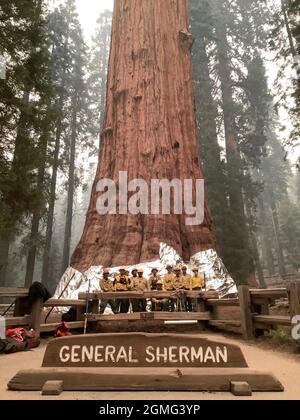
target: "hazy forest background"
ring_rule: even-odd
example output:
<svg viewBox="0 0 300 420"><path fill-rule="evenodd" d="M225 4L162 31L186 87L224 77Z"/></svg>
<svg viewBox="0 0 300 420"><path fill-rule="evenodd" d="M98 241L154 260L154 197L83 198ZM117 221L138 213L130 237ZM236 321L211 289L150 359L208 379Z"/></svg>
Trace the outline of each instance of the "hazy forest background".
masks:
<svg viewBox="0 0 300 420"><path fill-rule="evenodd" d="M212 213L219 251L229 271L238 283L244 283L250 266L255 266L257 280L261 286L274 283L279 284L292 277L300 277L300 120L300 0L190 0L190 25L194 37L193 56L197 117L200 150L205 172L209 203ZM28 286L34 281L42 281L52 292L69 263L70 256L81 235L97 163L101 125L104 116L107 68L110 42L112 12L107 10L100 14L92 41L85 39L77 12L75 0L61 0L56 8L45 0L0 0L0 65L6 63L6 75L0 79L0 286Z"/></svg>

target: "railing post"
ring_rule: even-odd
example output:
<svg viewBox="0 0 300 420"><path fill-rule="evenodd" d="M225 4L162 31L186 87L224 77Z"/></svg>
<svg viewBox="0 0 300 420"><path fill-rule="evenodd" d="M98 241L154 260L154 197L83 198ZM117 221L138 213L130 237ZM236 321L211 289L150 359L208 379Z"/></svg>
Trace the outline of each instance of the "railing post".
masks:
<svg viewBox="0 0 300 420"><path fill-rule="evenodd" d="M40 335L41 318L43 306L43 300L41 299L37 299L33 304L31 308L31 312L30 314L31 318L30 325L31 328L36 331L37 334Z"/></svg>
<svg viewBox="0 0 300 420"><path fill-rule="evenodd" d="M300 316L300 282L298 281L293 281L289 283L288 291L291 321L293 321L293 317ZM295 343L297 350L300 350L300 339L296 340L295 339ZM292 323L292 329L294 325Z"/></svg>
<svg viewBox="0 0 300 420"><path fill-rule="evenodd" d="M254 338L254 329L252 317L251 306L251 300L249 288L248 286L242 285L244 286L239 286L238 290L241 312L241 323L243 336L245 340L250 340Z"/></svg>

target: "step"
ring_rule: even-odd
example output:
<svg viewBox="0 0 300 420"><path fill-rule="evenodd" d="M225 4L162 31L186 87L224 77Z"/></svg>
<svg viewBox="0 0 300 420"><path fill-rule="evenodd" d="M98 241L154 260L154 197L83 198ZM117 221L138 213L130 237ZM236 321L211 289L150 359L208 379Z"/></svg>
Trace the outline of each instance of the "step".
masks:
<svg viewBox="0 0 300 420"><path fill-rule="evenodd" d="M92 322L105 321L116 321L153 320L173 320L177 321L184 320L190 321L197 320L201 320L205 321L211 319L211 315L210 312L163 312L147 312L145 313L116 314L104 315L92 314L88 316L88 320Z"/></svg>

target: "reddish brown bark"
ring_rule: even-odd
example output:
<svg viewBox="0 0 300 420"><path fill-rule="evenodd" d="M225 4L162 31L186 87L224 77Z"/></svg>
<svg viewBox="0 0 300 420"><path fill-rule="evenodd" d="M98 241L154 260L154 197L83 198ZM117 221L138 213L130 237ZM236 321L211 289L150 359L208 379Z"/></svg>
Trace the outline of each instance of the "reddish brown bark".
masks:
<svg viewBox="0 0 300 420"><path fill-rule="evenodd" d="M185 216L172 215L144 216L121 215L99 216L96 209L96 202L99 195L96 191L96 183L104 177L118 181L119 171L127 171L129 180L136 178L143 178L150 184L150 179L203 179L203 173L200 166L196 135L195 109L190 48L193 42L188 31L187 0L115 0L112 39L108 79L106 115L101 140L100 159L83 236L73 256L72 266L82 271L93 265L112 265L131 264L158 259L160 242L173 246L185 260L197 252L214 247L214 240L211 230L211 219L207 205L205 205L205 222L200 226L185 226Z"/></svg>

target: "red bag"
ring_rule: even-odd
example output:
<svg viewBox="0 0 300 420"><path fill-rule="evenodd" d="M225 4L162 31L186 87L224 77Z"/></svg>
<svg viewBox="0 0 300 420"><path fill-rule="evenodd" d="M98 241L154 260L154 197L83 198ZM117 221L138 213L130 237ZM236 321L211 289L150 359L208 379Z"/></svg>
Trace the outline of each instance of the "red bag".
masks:
<svg viewBox="0 0 300 420"><path fill-rule="evenodd" d="M6 333L6 337L13 340L18 343L24 343L24 350L35 348L39 346L40 342L38 334L33 330L29 331L23 328L13 328L11 329L7 329Z"/></svg>
<svg viewBox="0 0 300 420"><path fill-rule="evenodd" d="M24 328L14 328L10 329L7 329L6 332L6 337L12 338L16 341L20 342L24 342L25 330Z"/></svg>
<svg viewBox="0 0 300 420"><path fill-rule="evenodd" d="M27 344L26 349L30 349L38 347L40 344L40 340L38 334L37 335L36 331L32 330L29 331L25 330L24 338Z"/></svg>
<svg viewBox="0 0 300 420"><path fill-rule="evenodd" d="M63 322L57 326L54 336L58 338L60 337L71 336L72 334L69 330L67 323Z"/></svg>

